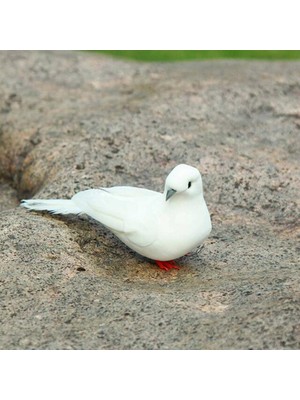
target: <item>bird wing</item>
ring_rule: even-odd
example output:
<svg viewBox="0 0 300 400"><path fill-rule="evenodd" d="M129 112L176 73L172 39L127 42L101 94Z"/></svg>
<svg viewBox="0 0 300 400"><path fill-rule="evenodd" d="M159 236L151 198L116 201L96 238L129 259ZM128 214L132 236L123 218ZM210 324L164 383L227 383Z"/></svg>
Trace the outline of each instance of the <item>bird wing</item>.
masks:
<svg viewBox="0 0 300 400"><path fill-rule="evenodd" d="M159 193L143 189L127 187L116 187L105 189L92 189L80 192L73 196L72 201L85 213L101 223L114 232L116 235L124 237L134 244L141 246L147 246L155 240L157 230L154 218L153 207L150 207L160 195Z"/></svg>
<svg viewBox="0 0 300 400"><path fill-rule="evenodd" d="M147 198L152 198L160 196L160 193L150 190L147 189L128 186L116 186L114 187L102 189L112 194L114 194L123 198L128 198L135 199L140 198L145 200Z"/></svg>

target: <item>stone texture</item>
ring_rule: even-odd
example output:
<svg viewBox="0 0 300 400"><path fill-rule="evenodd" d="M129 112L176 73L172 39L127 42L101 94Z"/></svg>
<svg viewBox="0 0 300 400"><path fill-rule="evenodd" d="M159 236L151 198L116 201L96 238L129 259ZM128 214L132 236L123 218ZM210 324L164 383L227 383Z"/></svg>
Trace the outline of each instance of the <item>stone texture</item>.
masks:
<svg viewBox="0 0 300 400"><path fill-rule="evenodd" d="M60 52L0 52L0 321L0 348L5 349L297 349L300 343L300 279L297 246L299 242L299 192L300 62L259 62L227 61L148 64L125 62L86 53ZM180 270L167 273L128 249L100 225L84 216L71 217L29 212L16 206L21 198L40 197L68 197L85 188L123 184L162 190L165 176L177 164L182 162L197 166L203 174L205 197L212 216L213 232L202 248L179 260Z"/></svg>

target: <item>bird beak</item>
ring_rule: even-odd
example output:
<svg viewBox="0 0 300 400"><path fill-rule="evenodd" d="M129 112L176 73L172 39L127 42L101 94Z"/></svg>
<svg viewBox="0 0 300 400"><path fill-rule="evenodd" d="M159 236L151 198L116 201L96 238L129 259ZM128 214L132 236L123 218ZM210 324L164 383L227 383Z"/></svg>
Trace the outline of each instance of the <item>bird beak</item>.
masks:
<svg viewBox="0 0 300 400"><path fill-rule="evenodd" d="M166 197L166 201L170 199L176 192L177 191L173 189L169 189L167 192Z"/></svg>

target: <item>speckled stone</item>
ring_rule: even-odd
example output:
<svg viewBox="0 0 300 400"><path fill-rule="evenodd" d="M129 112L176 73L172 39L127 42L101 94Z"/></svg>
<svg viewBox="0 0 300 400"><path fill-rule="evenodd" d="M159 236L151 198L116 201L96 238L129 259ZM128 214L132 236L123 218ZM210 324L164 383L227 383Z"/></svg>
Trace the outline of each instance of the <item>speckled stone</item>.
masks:
<svg viewBox="0 0 300 400"><path fill-rule="evenodd" d="M300 62L265 62L225 61L152 64L119 61L107 57L77 52L0 52L0 349L298 349L300 344L300 318L299 227L299 204ZM85 216L53 216L46 213L29 212L16 206L21 198L42 197L69 197L78 191L93 187L123 184L163 190L165 176L177 163L187 163L199 168L203 176L205 196L213 220L213 231L202 248L179 260L182 269L166 273L127 248L99 224Z"/></svg>

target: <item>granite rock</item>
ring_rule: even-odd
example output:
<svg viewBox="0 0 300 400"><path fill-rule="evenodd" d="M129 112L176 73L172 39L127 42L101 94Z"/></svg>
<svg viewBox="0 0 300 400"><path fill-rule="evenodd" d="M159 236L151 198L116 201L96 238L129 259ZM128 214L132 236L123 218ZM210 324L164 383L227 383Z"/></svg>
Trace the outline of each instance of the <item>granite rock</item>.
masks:
<svg viewBox="0 0 300 400"><path fill-rule="evenodd" d="M104 56L75 52L0 52L0 321L0 349L298 349L300 344L299 205L300 62L211 61L152 64L120 61ZM85 216L53 216L46 213L29 212L17 206L21 198L68 198L78 191L93 187L123 184L163 190L165 176L177 163L187 163L199 168L203 176L205 196L212 217L213 231L201 248L178 260L181 269L168 272L159 270L153 263L134 253L98 223Z"/></svg>

